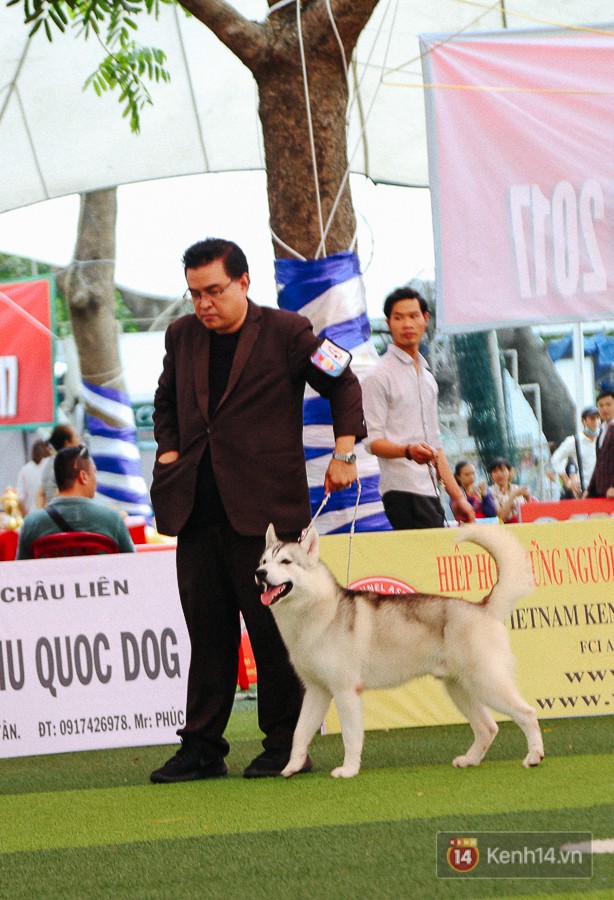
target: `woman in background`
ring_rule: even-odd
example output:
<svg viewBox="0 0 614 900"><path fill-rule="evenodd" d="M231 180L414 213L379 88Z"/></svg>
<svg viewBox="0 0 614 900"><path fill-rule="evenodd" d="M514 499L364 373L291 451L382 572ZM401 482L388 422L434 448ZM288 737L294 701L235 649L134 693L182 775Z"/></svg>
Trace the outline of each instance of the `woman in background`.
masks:
<svg viewBox="0 0 614 900"><path fill-rule="evenodd" d="M494 499L485 482L476 483L476 472L475 467L470 461L462 460L455 465L454 475L455 479L463 491L468 501L474 509L477 518L489 518L498 516Z"/></svg>

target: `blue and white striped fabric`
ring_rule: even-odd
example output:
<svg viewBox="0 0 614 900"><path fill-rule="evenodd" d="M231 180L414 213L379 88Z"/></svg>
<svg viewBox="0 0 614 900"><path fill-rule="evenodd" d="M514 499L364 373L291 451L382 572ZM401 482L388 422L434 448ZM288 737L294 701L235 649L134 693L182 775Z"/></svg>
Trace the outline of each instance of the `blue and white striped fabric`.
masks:
<svg viewBox="0 0 614 900"><path fill-rule="evenodd" d="M278 259L275 264L279 307L298 312L309 318L317 335L328 338L352 353L352 370L361 379L379 359L370 337L370 327L366 311L366 300L358 259L351 251L316 260ZM308 386L305 394L304 411L304 440L312 513L316 511L322 502L324 477L334 446L330 405ZM358 469L362 489L356 522L356 531L390 530L378 492L379 470L377 459L358 445L356 449ZM316 523L320 533L348 532L351 526L356 501L357 487L353 486L348 490L334 493Z"/></svg>
<svg viewBox="0 0 614 900"><path fill-rule="evenodd" d="M86 407L86 428L90 435L89 449L97 468L97 499L124 510L130 515L138 515L150 518L152 514L147 487L142 474L140 454L136 442L136 430L133 410L127 392L83 382L83 397ZM115 426L107 424L109 419L119 424Z"/></svg>

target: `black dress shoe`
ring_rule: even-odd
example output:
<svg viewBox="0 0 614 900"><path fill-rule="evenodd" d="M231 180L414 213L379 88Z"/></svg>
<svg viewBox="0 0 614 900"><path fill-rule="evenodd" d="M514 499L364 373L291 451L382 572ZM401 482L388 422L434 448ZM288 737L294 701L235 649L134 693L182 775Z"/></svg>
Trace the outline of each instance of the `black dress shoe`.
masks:
<svg viewBox="0 0 614 900"><path fill-rule="evenodd" d="M290 756L290 752L282 750L265 750L253 760L246 768L243 773L245 778L258 778L279 776L288 763ZM308 755L300 773L305 773L310 772L313 768L313 762Z"/></svg>
<svg viewBox="0 0 614 900"><path fill-rule="evenodd" d="M154 783L170 783L222 777L227 775L227 767L222 757L210 757L204 756L201 749L194 744L183 742L176 754L172 757L160 768L151 773L150 780Z"/></svg>

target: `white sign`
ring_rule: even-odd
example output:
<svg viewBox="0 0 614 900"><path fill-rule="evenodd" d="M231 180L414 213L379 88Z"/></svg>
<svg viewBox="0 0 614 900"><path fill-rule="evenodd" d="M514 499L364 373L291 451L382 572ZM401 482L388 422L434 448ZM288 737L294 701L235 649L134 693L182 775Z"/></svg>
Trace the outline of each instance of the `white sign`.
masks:
<svg viewBox="0 0 614 900"><path fill-rule="evenodd" d="M177 590L174 551L8 562L0 564L0 758L114 747L172 743L177 741L176 730L183 725L189 657L189 642Z"/></svg>
<svg viewBox="0 0 614 900"><path fill-rule="evenodd" d="M18 376L18 360L16 356L0 356L0 417L11 418L17 416Z"/></svg>

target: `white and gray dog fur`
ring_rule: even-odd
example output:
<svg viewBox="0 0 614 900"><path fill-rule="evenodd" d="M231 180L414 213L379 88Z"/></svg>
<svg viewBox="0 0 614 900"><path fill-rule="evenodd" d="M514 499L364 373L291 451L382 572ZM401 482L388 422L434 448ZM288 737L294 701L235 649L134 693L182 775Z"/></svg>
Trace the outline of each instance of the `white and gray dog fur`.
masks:
<svg viewBox="0 0 614 900"><path fill-rule="evenodd" d="M294 666L306 689L289 760L282 774L287 777L302 770L311 741L334 698L339 716L345 753L343 764L332 771L333 777L352 777L359 773L364 736L362 690L392 688L429 673L442 680L452 701L471 724L475 739L466 753L453 759L453 766L478 766L499 730L488 707L512 717L525 734L529 749L523 764L527 767L538 765L544 756L542 737L535 710L521 698L513 679L514 662L505 621L517 601L535 589L529 559L519 541L503 526L464 526L453 533L457 543L471 540L492 554L498 567L498 580L488 596L478 603L430 594L386 595L342 588L319 558L319 537L314 527L310 527L300 543L281 542L270 524L256 579L262 590L262 602L271 609Z"/></svg>

